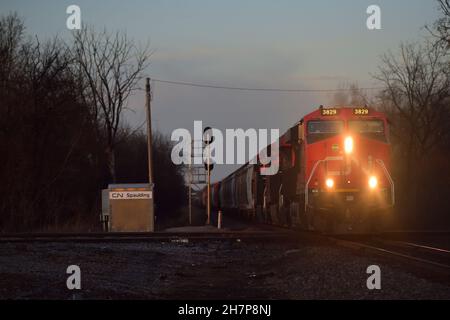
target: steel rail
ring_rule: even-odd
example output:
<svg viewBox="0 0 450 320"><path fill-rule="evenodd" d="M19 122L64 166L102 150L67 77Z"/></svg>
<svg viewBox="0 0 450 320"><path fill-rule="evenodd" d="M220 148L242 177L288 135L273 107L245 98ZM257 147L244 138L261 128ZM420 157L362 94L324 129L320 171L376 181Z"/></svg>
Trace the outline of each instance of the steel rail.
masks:
<svg viewBox="0 0 450 320"><path fill-rule="evenodd" d="M446 255L450 257L450 250L430 246L411 242L405 241L400 241L388 239L379 239L375 238L375 240L392 246L396 246L409 248L423 251L424 252L435 254Z"/></svg>
<svg viewBox="0 0 450 320"><path fill-rule="evenodd" d="M403 252L396 251L389 249L371 245L362 242L346 240L330 236L326 236L330 241L340 246L360 251L366 251L384 257L389 258L393 258L405 262L414 264L418 267L425 268L431 270L440 275L445 275L447 280L450 275L450 265L410 255Z"/></svg>
<svg viewBox="0 0 450 320"><path fill-rule="evenodd" d="M208 240L247 239L266 239L271 240L279 238L289 238L294 234L286 232L256 231L252 232L244 231L225 231L223 232L166 232L144 233L68 233L64 234L60 233L31 234L16 234L0 235L0 243L11 242L105 242L149 241L189 242L189 240Z"/></svg>

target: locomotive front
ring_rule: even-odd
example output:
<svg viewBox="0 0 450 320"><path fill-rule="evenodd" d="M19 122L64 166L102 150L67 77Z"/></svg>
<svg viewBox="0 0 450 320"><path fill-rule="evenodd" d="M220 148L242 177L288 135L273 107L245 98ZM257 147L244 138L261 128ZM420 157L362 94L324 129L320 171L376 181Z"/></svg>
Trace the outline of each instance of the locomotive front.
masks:
<svg viewBox="0 0 450 320"><path fill-rule="evenodd" d="M306 140L305 151L305 208L311 224L317 229L317 218L329 228L344 227L348 230L362 228L366 229L376 227L386 210L394 205L394 185L390 172L390 149L388 123L384 114L365 107L359 108L321 108L303 119Z"/></svg>

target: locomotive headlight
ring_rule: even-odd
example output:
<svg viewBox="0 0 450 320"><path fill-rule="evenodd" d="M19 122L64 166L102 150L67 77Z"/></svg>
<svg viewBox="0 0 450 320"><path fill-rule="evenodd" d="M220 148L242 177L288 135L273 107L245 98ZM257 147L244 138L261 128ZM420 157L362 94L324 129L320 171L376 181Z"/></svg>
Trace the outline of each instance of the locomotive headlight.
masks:
<svg viewBox="0 0 450 320"><path fill-rule="evenodd" d="M375 189L377 187L378 183L378 181L376 177L375 176L371 176L369 179L368 183L370 188L371 189Z"/></svg>
<svg viewBox="0 0 450 320"><path fill-rule="evenodd" d="M325 183L328 189L329 187L329 189L333 188L334 184L334 180L330 178L326 179Z"/></svg>
<svg viewBox="0 0 450 320"><path fill-rule="evenodd" d="M353 151L353 138L349 136L350 137L346 137L344 141L344 149L346 154L351 154Z"/></svg>

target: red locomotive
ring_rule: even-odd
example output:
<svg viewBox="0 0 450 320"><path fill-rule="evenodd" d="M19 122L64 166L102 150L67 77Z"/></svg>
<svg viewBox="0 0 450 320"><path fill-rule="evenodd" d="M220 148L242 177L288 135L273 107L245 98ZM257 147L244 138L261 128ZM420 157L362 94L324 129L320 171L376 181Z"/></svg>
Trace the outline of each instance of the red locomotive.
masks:
<svg viewBox="0 0 450 320"><path fill-rule="evenodd" d="M247 164L221 181L213 185L212 206L223 210L225 214L235 212L250 219L273 224L295 226L335 233L350 232L365 232L376 229L395 201L394 184L390 174L390 150L388 121L385 114L366 107L321 108L307 115L280 137L279 144L279 161L280 169L276 175L268 176L261 175L259 165Z"/></svg>

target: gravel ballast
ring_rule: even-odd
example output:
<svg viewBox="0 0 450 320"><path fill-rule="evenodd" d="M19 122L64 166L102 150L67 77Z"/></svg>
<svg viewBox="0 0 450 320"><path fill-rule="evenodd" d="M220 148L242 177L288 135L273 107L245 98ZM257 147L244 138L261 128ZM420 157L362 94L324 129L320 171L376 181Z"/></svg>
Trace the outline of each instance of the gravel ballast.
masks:
<svg viewBox="0 0 450 320"><path fill-rule="evenodd" d="M231 240L218 240L185 243L157 242L113 243L3 243L0 249L0 299L195 299L450 299L450 287L412 272L405 265L388 261L384 258L356 253L351 250L331 245L283 241L277 242L251 242ZM68 290L66 286L67 277L66 270L69 265L78 265L81 270L81 290ZM365 284L369 276L366 272L369 265L378 265L381 270L381 290L369 290Z"/></svg>

